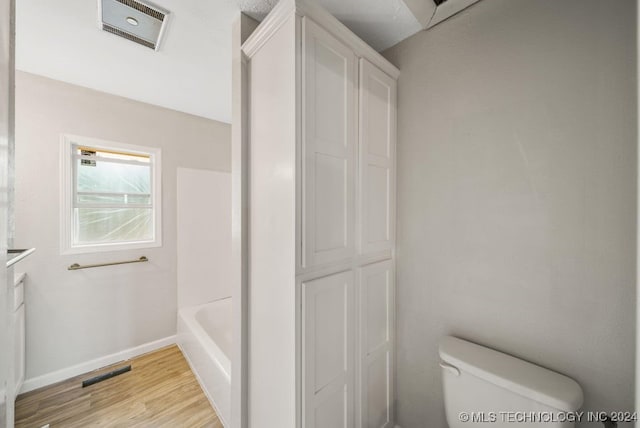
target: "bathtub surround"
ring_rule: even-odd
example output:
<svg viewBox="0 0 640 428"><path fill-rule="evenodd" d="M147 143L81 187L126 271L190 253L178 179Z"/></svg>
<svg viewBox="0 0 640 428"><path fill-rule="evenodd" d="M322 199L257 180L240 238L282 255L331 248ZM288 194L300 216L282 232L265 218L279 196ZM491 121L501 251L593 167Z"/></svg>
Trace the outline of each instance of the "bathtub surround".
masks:
<svg viewBox="0 0 640 428"><path fill-rule="evenodd" d="M397 381L397 422L405 428L444 427L445 423L437 345L442 336L452 333L566 374L579 382L585 393L584 411L634 411L636 171L636 5L632 0L605 2L598 0L491 0L480 2L430 31L417 34L384 53L402 72L399 82L398 188ZM583 422L580 427L602 427Z"/></svg>
<svg viewBox="0 0 640 428"><path fill-rule="evenodd" d="M206 395L225 426L231 426L231 361L232 332L231 233L231 173L185 168L177 168L177 224L179 232L177 238L177 303L178 311L177 328L178 332L177 341Z"/></svg>
<svg viewBox="0 0 640 428"><path fill-rule="evenodd" d="M179 232L177 236L177 305L178 309L210 302L231 296L231 173L187 168L177 168L177 228Z"/></svg>
<svg viewBox="0 0 640 428"><path fill-rule="evenodd" d="M143 351L173 341L176 330L177 235L176 230L176 176L178 167L230 171L230 125L150 105L25 73L18 72L16 108L16 245L36 246L37 252L21 263L29 276L25 287L27 306L27 385L62 380L75 371L106 362L111 356ZM61 256L59 250L59 150L61 132L118 142L162 148L163 230L163 246L159 248L69 256ZM151 262L68 272L67 267L73 263L88 264L114 260L135 259L144 254Z"/></svg>

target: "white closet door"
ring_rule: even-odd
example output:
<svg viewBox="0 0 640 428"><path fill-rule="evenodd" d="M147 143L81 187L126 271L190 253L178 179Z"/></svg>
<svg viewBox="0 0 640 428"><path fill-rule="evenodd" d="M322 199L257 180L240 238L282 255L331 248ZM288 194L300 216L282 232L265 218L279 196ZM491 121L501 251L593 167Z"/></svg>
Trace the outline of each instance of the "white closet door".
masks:
<svg viewBox="0 0 640 428"><path fill-rule="evenodd" d="M360 359L359 364L360 378L359 426L363 428L389 428L393 426L393 408L394 394L393 385L394 309L394 297L395 293L393 263L389 260L362 267L360 271L359 298L360 308L359 337Z"/></svg>
<svg viewBox="0 0 640 428"><path fill-rule="evenodd" d="M303 315L303 345L303 405L302 416L305 428L353 428L355 419L354 392L355 383L354 372L355 332L353 271L347 271L302 283Z"/></svg>
<svg viewBox="0 0 640 428"><path fill-rule="evenodd" d="M302 198L302 267L308 267L347 259L353 256L355 244L354 232L355 153L357 136L356 121L357 112L355 82L357 78L356 57L352 51L308 18L303 18L303 62L302 85L303 91Z"/></svg>
<svg viewBox="0 0 640 428"><path fill-rule="evenodd" d="M360 133L359 156L360 168L359 249L362 254L392 249L395 230L395 170L396 120L396 81L366 60L360 59Z"/></svg>

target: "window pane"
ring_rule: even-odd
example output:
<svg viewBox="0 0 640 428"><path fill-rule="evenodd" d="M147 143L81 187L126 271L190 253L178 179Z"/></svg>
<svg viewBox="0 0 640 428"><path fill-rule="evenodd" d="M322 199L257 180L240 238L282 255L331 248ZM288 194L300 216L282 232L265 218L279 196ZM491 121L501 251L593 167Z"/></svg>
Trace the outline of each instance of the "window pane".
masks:
<svg viewBox="0 0 640 428"><path fill-rule="evenodd" d="M151 195L133 195L129 194L113 195L109 194L105 195L97 194L79 194L77 197L77 203L80 204L142 204L151 205Z"/></svg>
<svg viewBox="0 0 640 428"><path fill-rule="evenodd" d="M98 160L95 165L83 165L80 159L76 160L77 182L77 191L82 192L134 193L144 193L149 194L151 191L151 177L149 165L139 165L121 164Z"/></svg>
<svg viewBox="0 0 640 428"><path fill-rule="evenodd" d="M147 241L153 239L153 210L149 208L75 208L76 231L75 244L104 243L128 241Z"/></svg>

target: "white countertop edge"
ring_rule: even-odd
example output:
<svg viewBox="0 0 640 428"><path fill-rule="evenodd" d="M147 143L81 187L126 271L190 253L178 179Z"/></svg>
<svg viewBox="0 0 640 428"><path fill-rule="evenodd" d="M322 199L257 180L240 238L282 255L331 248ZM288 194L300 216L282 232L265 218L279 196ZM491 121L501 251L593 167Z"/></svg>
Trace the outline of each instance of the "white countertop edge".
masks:
<svg viewBox="0 0 640 428"><path fill-rule="evenodd" d="M8 268L12 266L18 262L22 260L28 256L34 253L36 250L35 248L31 248L23 251L16 257L11 259L7 262L6 267Z"/></svg>

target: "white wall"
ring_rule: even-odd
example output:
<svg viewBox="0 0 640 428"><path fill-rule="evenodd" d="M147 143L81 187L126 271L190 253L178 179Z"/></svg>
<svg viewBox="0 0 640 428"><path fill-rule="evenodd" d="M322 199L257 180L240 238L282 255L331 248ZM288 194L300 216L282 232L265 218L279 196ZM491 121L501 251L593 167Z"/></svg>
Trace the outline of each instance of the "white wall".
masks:
<svg viewBox="0 0 640 428"><path fill-rule="evenodd" d="M228 171L230 167L230 125L149 105L24 73L17 73L16 184L16 245L20 247L37 247L37 252L22 263L19 269L29 273L26 286L27 322L27 379L32 378L175 334L176 324L176 169L182 167ZM162 151L163 227L163 244L162 248L61 257L59 238L59 145L61 132L132 144L160 147ZM142 255L149 257L150 263L115 266L68 272L67 266L76 262L82 264L136 258Z"/></svg>
<svg viewBox="0 0 640 428"><path fill-rule="evenodd" d="M576 379L585 391L585 410L633 410L634 384L636 181L636 79L635 2L631 0L485 0L429 31L417 34L385 53L401 70L399 89L398 195L397 373L398 423L406 428L445 427L437 344L442 335L452 334L483 343L566 374Z"/></svg>
<svg viewBox="0 0 640 428"><path fill-rule="evenodd" d="M232 266L231 277L233 293L232 308L232 338L231 368L233 375L231 381L231 422L235 428L246 428L248 419L247 384L248 315L248 181L248 137L245 129L248 119L248 113L245 109L248 95L247 80L247 66L241 49L242 45L258 25L258 22L242 13L236 20L232 27L232 174Z"/></svg>
<svg viewBox="0 0 640 428"><path fill-rule="evenodd" d="M296 357L297 327L299 310L296 306L295 280L296 206L295 200L296 180L296 108L295 74L296 46L295 32L299 17L289 16L282 25L248 61L247 91L249 99L248 148L248 228L249 232L247 302L247 399L248 427L261 427L265 425L281 428L292 428L296 426L296 382L297 364Z"/></svg>
<svg viewBox="0 0 640 428"><path fill-rule="evenodd" d="M178 168L177 173L177 270L177 301L178 309L185 307L202 304L227 297L232 296L231 271L231 173L188 168Z"/></svg>

